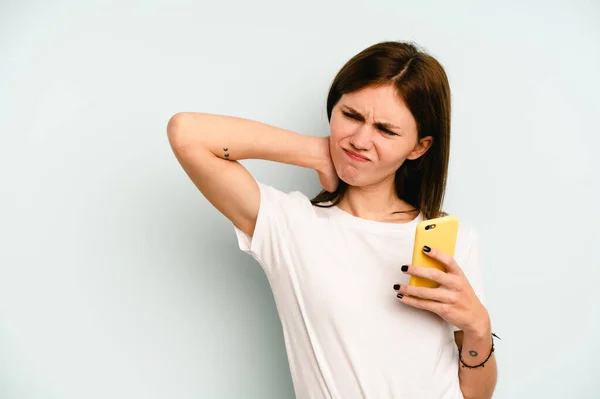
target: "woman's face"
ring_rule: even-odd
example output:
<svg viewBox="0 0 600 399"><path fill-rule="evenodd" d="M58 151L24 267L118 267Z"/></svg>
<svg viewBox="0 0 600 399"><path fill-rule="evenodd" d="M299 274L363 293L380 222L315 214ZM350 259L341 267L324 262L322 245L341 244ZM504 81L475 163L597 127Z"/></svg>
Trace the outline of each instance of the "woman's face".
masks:
<svg viewBox="0 0 600 399"><path fill-rule="evenodd" d="M432 143L431 136L419 140L416 122L410 111L397 95L393 85L374 87L367 87L355 92L343 95L333 109L330 121L330 149L333 162L338 175L344 181L350 185L359 187L381 183L390 177L392 181L397 170L406 159L415 159L422 155Z"/></svg>

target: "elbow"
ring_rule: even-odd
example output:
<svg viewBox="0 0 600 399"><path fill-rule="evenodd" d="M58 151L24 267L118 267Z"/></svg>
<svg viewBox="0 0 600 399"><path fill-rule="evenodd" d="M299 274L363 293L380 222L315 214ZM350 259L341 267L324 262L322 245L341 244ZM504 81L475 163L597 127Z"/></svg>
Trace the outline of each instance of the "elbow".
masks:
<svg viewBox="0 0 600 399"><path fill-rule="evenodd" d="M481 392L471 392L474 390L469 390L465 387L461 385L461 387L460 388L464 399L478 399L482 398Z"/></svg>
<svg viewBox="0 0 600 399"><path fill-rule="evenodd" d="M207 132L210 121L205 118L205 114L193 112L181 112L173 115L169 120L167 126L167 134L169 142L172 148L176 153L186 151L189 149L196 149L200 147L208 148L210 141Z"/></svg>
<svg viewBox="0 0 600 399"><path fill-rule="evenodd" d="M461 389L463 396L464 399L491 399L493 394L493 388L491 391L485 392L472 392L466 391Z"/></svg>
<svg viewBox="0 0 600 399"><path fill-rule="evenodd" d="M170 118L167 125L167 135L172 148L181 143L184 122L186 118L186 112L181 112L177 113Z"/></svg>

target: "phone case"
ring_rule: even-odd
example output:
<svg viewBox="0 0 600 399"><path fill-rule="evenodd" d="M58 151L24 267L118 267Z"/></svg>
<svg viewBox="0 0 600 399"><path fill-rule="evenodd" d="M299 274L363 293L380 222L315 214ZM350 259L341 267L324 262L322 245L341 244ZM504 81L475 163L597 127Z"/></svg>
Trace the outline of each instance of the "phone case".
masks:
<svg viewBox="0 0 600 399"><path fill-rule="evenodd" d="M453 257L454 257L459 222L456 216L446 216L442 217L423 221L418 224L416 229L412 261L413 265L436 268L442 271L446 271L445 266L440 262L430 257L423 252L423 247L426 245L441 251ZM433 288L439 287L439 283L432 280L411 275L409 281L409 285Z"/></svg>

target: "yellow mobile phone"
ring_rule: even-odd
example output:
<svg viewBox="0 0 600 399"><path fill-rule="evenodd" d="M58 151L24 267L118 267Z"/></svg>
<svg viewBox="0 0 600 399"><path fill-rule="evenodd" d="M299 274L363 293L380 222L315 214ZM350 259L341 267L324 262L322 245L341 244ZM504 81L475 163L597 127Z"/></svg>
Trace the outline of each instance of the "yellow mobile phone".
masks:
<svg viewBox="0 0 600 399"><path fill-rule="evenodd" d="M446 273L446 267L440 262L430 257L423 252L423 247L426 245L432 248L435 248L453 257L454 257L459 222L457 216L446 216L422 221L417 225L415 236L412 261L413 265L436 268ZM432 280L411 275L409 281L409 285L433 288L439 287L439 283Z"/></svg>

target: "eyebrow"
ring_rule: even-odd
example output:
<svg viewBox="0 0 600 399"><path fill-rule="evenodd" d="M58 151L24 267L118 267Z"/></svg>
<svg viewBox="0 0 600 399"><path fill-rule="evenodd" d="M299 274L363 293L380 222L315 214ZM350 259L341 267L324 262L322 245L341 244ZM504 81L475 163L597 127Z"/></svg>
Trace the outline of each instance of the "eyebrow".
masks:
<svg viewBox="0 0 600 399"><path fill-rule="evenodd" d="M401 128L392 124L388 122L377 121L373 124L376 126L387 128L392 128L400 130L402 130ZM347 105L344 105L341 107L345 108L352 113L356 114L358 117L359 115L363 122L364 121L364 117L358 111L351 107Z"/></svg>

